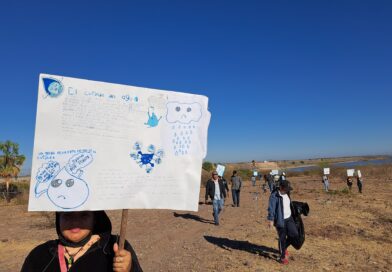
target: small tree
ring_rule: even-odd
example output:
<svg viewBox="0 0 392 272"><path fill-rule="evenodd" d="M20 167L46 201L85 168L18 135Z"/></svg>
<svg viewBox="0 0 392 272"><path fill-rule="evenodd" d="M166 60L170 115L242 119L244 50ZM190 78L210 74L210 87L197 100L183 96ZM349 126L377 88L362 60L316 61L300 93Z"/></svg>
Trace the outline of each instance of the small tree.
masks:
<svg viewBox="0 0 392 272"><path fill-rule="evenodd" d="M19 145L8 140L5 142L0 142L0 152L1 150L0 159L0 177L6 178L6 186L7 202L9 202L9 193L10 181L12 177L17 178L19 174L24 161L25 161L25 156L19 154Z"/></svg>
<svg viewBox="0 0 392 272"><path fill-rule="evenodd" d="M202 164L202 168L205 170L209 172L213 170L214 168L214 164L210 162L206 161Z"/></svg>

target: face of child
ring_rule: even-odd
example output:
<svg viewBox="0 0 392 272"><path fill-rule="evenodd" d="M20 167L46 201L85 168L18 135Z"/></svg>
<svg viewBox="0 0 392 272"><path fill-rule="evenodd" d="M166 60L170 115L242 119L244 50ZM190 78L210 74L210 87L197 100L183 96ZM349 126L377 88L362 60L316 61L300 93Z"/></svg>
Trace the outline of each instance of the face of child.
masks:
<svg viewBox="0 0 392 272"><path fill-rule="evenodd" d="M60 222L60 230L63 236L68 240L72 242L79 242L90 234L93 228L94 221L94 217L93 212L89 211L84 211L80 212L65 212L61 213L59 218Z"/></svg>

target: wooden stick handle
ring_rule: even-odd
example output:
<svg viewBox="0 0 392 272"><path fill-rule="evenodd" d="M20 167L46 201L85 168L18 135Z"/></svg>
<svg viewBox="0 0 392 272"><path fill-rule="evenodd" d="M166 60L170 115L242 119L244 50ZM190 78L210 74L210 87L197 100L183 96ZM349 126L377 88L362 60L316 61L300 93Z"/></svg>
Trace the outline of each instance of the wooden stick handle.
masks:
<svg viewBox="0 0 392 272"><path fill-rule="evenodd" d="M124 249L125 240L126 232L128 217L128 209L123 209L122 212L121 225L120 232L119 249Z"/></svg>

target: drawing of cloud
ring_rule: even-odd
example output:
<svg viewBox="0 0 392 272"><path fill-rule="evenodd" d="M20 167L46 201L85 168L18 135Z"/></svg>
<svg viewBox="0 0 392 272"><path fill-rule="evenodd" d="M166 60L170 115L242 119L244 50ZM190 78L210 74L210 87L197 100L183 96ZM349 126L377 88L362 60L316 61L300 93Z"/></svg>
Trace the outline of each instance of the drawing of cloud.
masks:
<svg viewBox="0 0 392 272"><path fill-rule="evenodd" d="M47 191L48 186L48 182L52 180L55 175L60 171L60 166L58 162L53 161L49 161L49 162L44 164L38 169L36 177L37 182L35 188L35 192L36 196L39 196L43 193Z"/></svg>
<svg viewBox="0 0 392 272"><path fill-rule="evenodd" d="M93 158L91 154L77 154L70 158L66 167L68 172L72 173L71 174L76 176L79 177L81 176L83 172L81 169L82 168L83 168L90 164L93 160Z"/></svg>
<svg viewBox="0 0 392 272"><path fill-rule="evenodd" d="M193 122L197 122L201 119L202 115L202 108L200 104L198 103L186 103L172 102L168 102L166 106L167 107L167 111L166 120L170 123L177 123L188 124L193 121Z"/></svg>

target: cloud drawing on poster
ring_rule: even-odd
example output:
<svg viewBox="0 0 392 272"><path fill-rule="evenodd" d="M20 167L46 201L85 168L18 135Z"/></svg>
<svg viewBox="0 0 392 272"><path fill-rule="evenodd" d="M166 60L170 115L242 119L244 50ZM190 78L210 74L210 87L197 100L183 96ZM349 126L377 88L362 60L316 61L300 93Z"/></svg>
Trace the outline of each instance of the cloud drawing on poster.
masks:
<svg viewBox="0 0 392 272"><path fill-rule="evenodd" d="M169 123L175 123L188 124L192 122L197 122L201 119L202 115L202 108L200 104L198 103L186 103L174 102L171 102L167 103L167 113L166 118Z"/></svg>
<svg viewBox="0 0 392 272"><path fill-rule="evenodd" d="M92 154L76 154L70 158L66 165L61 168L59 163L55 161L49 161L48 163L44 163L37 171L35 188L34 190L36 199L45 194L54 205L63 209L73 209L79 207L85 203L89 195L89 185L81 177L84 173L82 169L89 165L93 160Z"/></svg>
<svg viewBox="0 0 392 272"><path fill-rule="evenodd" d="M191 103L171 102L167 102L167 111L166 120L171 126L173 132L172 135L172 142L173 152L175 156L179 156L188 155L191 148L194 140L194 135L197 128L197 124L200 120L202 116L202 106L198 103Z"/></svg>

